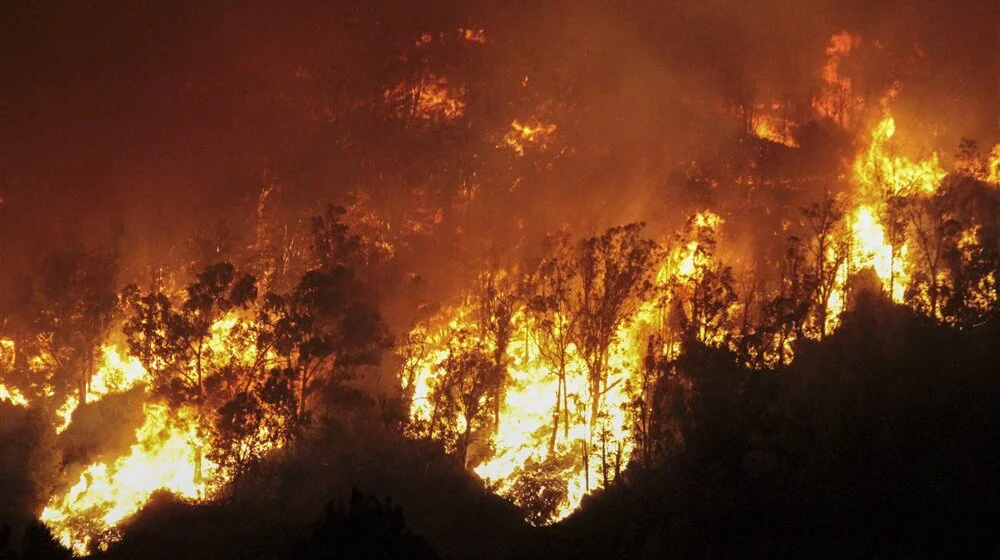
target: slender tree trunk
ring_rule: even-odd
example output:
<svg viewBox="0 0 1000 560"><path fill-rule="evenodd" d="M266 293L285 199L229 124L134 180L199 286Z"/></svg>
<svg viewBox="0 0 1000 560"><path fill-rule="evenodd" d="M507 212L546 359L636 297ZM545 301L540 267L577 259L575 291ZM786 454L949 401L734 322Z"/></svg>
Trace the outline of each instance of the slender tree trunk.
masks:
<svg viewBox="0 0 1000 560"><path fill-rule="evenodd" d="M557 380L557 387L554 411L553 414L553 424L549 444L549 453L553 454L555 445L560 422L560 410L562 399L561 388L562 390L561 375Z"/></svg>
<svg viewBox="0 0 1000 560"><path fill-rule="evenodd" d="M204 426L204 415L203 411L204 403L204 390L202 368L202 355L203 341L200 341L196 352L196 370L198 387L197 408L197 418L194 466L194 484L200 486L203 482L202 457L202 448L203 444L202 439L205 433ZM199 494L202 492L199 488Z"/></svg>
<svg viewBox="0 0 1000 560"><path fill-rule="evenodd" d="M469 450L471 439L471 422L467 417L466 422L465 430L463 436L463 468L468 469L469 465Z"/></svg>
<svg viewBox="0 0 1000 560"><path fill-rule="evenodd" d="M567 442L569 439L569 423L568 400L566 378L565 372L561 377L563 401L563 414L564 434L564 438Z"/></svg>
<svg viewBox="0 0 1000 560"><path fill-rule="evenodd" d="M601 441L601 457L602 469L603 481L604 487L608 487L608 474L607 451L607 434L602 432Z"/></svg>
<svg viewBox="0 0 1000 560"><path fill-rule="evenodd" d="M306 396L306 388L308 380L308 363L302 370L302 374L300 378L300 390L298 410L298 418L300 423L304 421L305 416Z"/></svg>

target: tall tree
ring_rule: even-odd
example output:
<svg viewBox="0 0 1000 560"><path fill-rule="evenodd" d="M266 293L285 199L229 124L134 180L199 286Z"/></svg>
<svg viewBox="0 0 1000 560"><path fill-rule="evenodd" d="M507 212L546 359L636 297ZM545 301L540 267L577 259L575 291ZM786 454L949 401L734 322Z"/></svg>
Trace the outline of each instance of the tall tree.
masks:
<svg viewBox="0 0 1000 560"><path fill-rule="evenodd" d="M826 336L829 311L829 301L836 287L838 275L848 256L847 239L841 230L841 226L844 213L841 205L830 191L825 191L822 201L801 209L802 216L805 220L808 234L805 243L809 256L808 262L810 278L807 280L814 290L813 304L815 311L815 323L813 329L820 340Z"/></svg>
<svg viewBox="0 0 1000 560"><path fill-rule="evenodd" d="M41 284L37 296L39 309L34 329L40 334L45 347L39 349L49 359L54 370L53 378L58 392L69 394L74 388L80 403L86 402L89 385L94 373L101 343L107 334L115 311L116 299L115 284L117 273L116 255L112 252L73 250L53 252L44 259L41 274Z"/></svg>
<svg viewBox="0 0 1000 560"><path fill-rule="evenodd" d="M257 299L255 279L248 275L239 275L230 263L219 263L205 268L187 288L183 302L176 308L163 292L142 293L132 284L122 294L130 314L123 327L130 349L151 375L154 391L175 405L188 404L198 408L199 439L205 440L209 428L208 407L222 405L233 393L238 381L233 377L240 373L252 376L255 372L235 368L232 352L240 350L211 343L216 333L212 328L230 312L247 309ZM201 483L201 445L196 445L195 482ZM252 361L260 366L263 362L255 357ZM267 352L257 349L257 356Z"/></svg>
<svg viewBox="0 0 1000 560"><path fill-rule="evenodd" d="M476 297L477 321L485 342L491 345L491 369L487 383L490 390L489 396L493 411L493 422L494 434L499 430L500 416L507 378L507 353L514 331L513 318L521 303L523 287L517 271L511 272L491 264L479 275Z"/></svg>
<svg viewBox="0 0 1000 560"><path fill-rule="evenodd" d="M651 289L649 274L654 243L641 237L643 224L635 223L612 228L600 236L586 239L579 246L576 262L579 287L573 305L576 319L574 342L587 368L590 406L589 424L592 433L600 414L602 400L609 387L608 357L610 348L617 339L619 327L631 318L646 293Z"/></svg>
<svg viewBox="0 0 1000 560"><path fill-rule="evenodd" d="M538 340L539 353L552 365L557 378L552 431L549 443L550 454L554 449L561 421L563 428L563 438L569 440L569 419L567 380L571 346L578 316L574 311L573 281L576 270L570 245L566 237L562 235L557 241L552 254L541 262L530 281L534 293L529 298L527 308L533 317Z"/></svg>
<svg viewBox="0 0 1000 560"><path fill-rule="evenodd" d="M341 383L354 377L358 367L378 364L382 353L391 341L377 307L368 300L365 287L354 275L352 271L342 266L334 266L327 269L312 270L306 273L292 292L286 295L267 294L262 316L273 325L274 345L279 358L293 374L297 385L297 416L300 422L306 422L310 419L309 397L320 390L336 390Z"/></svg>

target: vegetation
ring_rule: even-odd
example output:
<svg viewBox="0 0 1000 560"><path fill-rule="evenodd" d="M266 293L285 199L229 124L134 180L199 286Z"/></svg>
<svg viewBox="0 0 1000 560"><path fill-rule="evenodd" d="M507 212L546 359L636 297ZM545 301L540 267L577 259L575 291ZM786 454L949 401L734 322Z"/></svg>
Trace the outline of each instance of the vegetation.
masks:
<svg viewBox="0 0 1000 560"><path fill-rule="evenodd" d="M1000 378L1000 151L963 138L954 157L936 152L966 133L994 140L995 79L984 74L976 29L995 20L964 4L943 15L937 5L877 8L805 26L770 12L743 14L730 6L684 7L648 3L623 11L610 1L509 6L474 1L269 6L133 7L116 16L72 12L46 34L15 35L17 60L50 43L81 68L59 68L58 94L81 91L79 102L24 107L15 87L13 123L45 132L42 147L74 132L50 125L76 110L87 134L49 154L13 150L12 191L0 197L0 559L62 558L561 558L997 556L992 497L999 494ZM119 194L125 219L108 219L114 204L83 204L71 220L43 187L34 215L18 187L34 183L16 168L24 161L67 160L59 181L117 184L88 166L97 148L113 154L107 169L142 169ZM830 24L866 22L860 36Z"/></svg>

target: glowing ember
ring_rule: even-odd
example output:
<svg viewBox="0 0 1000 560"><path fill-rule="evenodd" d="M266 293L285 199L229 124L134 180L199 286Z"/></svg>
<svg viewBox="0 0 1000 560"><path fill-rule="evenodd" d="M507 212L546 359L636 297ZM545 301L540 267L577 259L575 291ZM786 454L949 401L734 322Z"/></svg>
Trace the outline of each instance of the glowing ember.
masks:
<svg viewBox="0 0 1000 560"><path fill-rule="evenodd" d="M384 93L385 102L396 107L396 116L404 120L413 119L431 122L456 120L465 114L464 89L450 85L446 77L428 74L415 83L402 82Z"/></svg>
<svg viewBox="0 0 1000 560"><path fill-rule="evenodd" d="M754 119L753 135L759 138L790 147L799 147L798 143L796 142L792 133L792 123L784 119L762 115L757 115Z"/></svg>
<svg viewBox="0 0 1000 560"><path fill-rule="evenodd" d="M484 29L480 28L476 29L470 28L459 28L459 34L464 40L475 43L484 44L487 42L486 33Z"/></svg>
<svg viewBox="0 0 1000 560"><path fill-rule="evenodd" d="M525 149L530 146L534 146L541 150L546 149L557 128L555 124L549 123L541 123L536 121L532 124L523 124L518 120L514 120L511 124L511 130L504 136L504 141L517 155L522 156L525 154Z"/></svg>
<svg viewBox="0 0 1000 560"><path fill-rule="evenodd" d="M15 387L8 387L0 382L0 401L8 402L17 406L28 406L28 402L21 392Z"/></svg>

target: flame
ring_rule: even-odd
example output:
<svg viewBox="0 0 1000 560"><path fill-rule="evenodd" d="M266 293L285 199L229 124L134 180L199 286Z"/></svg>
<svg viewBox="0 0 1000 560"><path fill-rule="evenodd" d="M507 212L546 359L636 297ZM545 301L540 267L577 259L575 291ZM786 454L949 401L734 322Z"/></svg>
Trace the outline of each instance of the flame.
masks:
<svg viewBox="0 0 1000 560"><path fill-rule="evenodd" d="M799 147L799 144L795 141L792 131L793 122L784 119L763 115L758 115L754 117L754 126L753 135L759 138L790 147Z"/></svg>
<svg viewBox="0 0 1000 560"><path fill-rule="evenodd" d="M534 120L532 124L525 124L515 119L511 124L511 130L505 135L504 140L505 144L509 147L519 156L523 156L527 147L531 146L535 146L540 150L545 150L548 146L551 138L557 129L557 125L550 123L542 123Z"/></svg>
<svg viewBox="0 0 1000 560"><path fill-rule="evenodd" d="M86 467L75 485L62 495L53 497L43 511L40 518L53 532L65 546L70 547L78 554L85 555L91 548L93 535L110 532L123 520L140 509L155 490L164 489L187 499L204 499L207 489L205 484L196 484L193 450L198 444L197 412L190 407L173 410L163 404L153 403L144 405L143 411L145 419L141 427L136 430L136 442L131 448L129 454L111 462L96 462ZM86 526L88 530L82 534L75 534L73 527ZM206 471L211 472L215 466L208 463Z"/></svg>
<svg viewBox="0 0 1000 560"><path fill-rule="evenodd" d="M147 380L147 373L137 358L127 355L123 357L118 348L110 344L106 344L101 347L102 363L95 373L90 383L88 395L88 402L94 402L109 394L124 392Z"/></svg>
<svg viewBox="0 0 1000 560"><path fill-rule="evenodd" d="M593 425L588 421L591 399L585 362L572 342L568 347L565 388L568 426L554 427L555 402L559 394L558 370L540 349L538 326L522 306L513 316L513 334L506 355L506 386L498 426L481 447L480 459L469 467L496 492L516 502L524 499L525 485L543 471L550 477L549 483L559 486L558 500L550 516L528 520L545 524L563 519L578 508L584 496L610 482L626 467L634 451L632 427L635 421L633 403L642 396L644 359L650 334L663 330L663 301L656 294L639 304L632 316L619 327L608 351L608 380L601 415ZM435 417L435 390L446 382L444 364L450 353L449 345L461 332L478 336L474 303L470 300L459 306L447 308L410 332L402 386L411 395L410 414L411 435L428 435L428 424L447 421L459 433L465 429L465 419L458 413L449 418ZM658 295L675 283L697 282L711 262L695 240L678 245L657 268ZM715 232L723 221L715 212L701 211L691 219L691 233L696 237L707 231ZM723 333L703 333L707 343L721 343ZM458 444L454 439L445 441L447 450L456 452ZM528 492L542 494L545 490L528 486ZM664 351L676 351L675 343L664 345ZM555 324L569 324L564 320L556 320Z"/></svg>
<svg viewBox="0 0 1000 560"><path fill-rule="evenodd" d="M474 43L485 44L487 41L485 29L481 28L474 29L472 28L459 28L459 35L466 41Z"/></svg>
<svg viewBox="0 0 1000 560"><path fill-rule="evenodd" d="M0 384L0 401L5 401L17 406L28 407L28 401L16 387L9 387L1 383Z"/></svg>
<svg viewBox="0 0 1000 560"><path fill-rule="evenodd" d="M411 118L422 121L433 122L446 122L455 120L463 116L465 111L464 88L451 86L446 77L427 74L414 83L401 82L394 87L384 92L384 100L388 105L396 107L396 117L403 119Z"/></svg>
<svg viewBox="0 0 1000 560"><path fill-rule="evenodd" d="M992 148L987 165L986 175L984 179L985 181L996 185L1000 185L1000 142Z"/></svg>
<svg viewBox="0 0 1000 560"><path fill-rule="evenodd" d="M895 119L891 115L887 115L872 129L868 148L864 154L856 159L854 165L855 177L862 190L861 195L868 198L875 198L886 194L900 195L933 194L947 173L941 167L936 152L925 160L915 161L898 154L898 150L892 141L896 131Z"/></svg>
<svg viewBox="0 0 1000 560"><path fill-rule="evenodd" d="M149 401L143 405L143 423L135 432L136 441L127 454L112 460L97 461L85 467L78 482L70 488L51 497L40 518L65 545L83 556L97 545L104 546L118 539L116 526L140 509L154 491L162 489L189 500L206 500L232 475L207 458L210 445L204 418L194 406L186 405L173 409L164 403ZM102 362L92 379L90 396L96 401L107 395L123 392L137 386L150 386L151 377L138 360L111 344L102 345ZM249 320L232 311L211 325L205 357L227 363L254 363L259 361L253 346L244 336ZM79 400L71 395L58 411L61 421L56 429L59 433L69 426ZM261 428L254 438L254 452L264 453L278 446L266 428ZM263 359L273 361L273 355Z"/></svg>
<svg viewBox="0 0 1000 560"><path fill-rule="evenodd" d="M1000 296L995 271L991 271L979 278L975 285L970 288L970 300L966 303L973 309L985 315ZM958 243L958 248L964 261L969 261L972 253L982 246L982 226L977 224L963 231L960 236Z"/></svg>
<svg viewBox="0 0 1000 560"><path fill-rule="evenodd" d="M855 194L856 205L849 214L851 245L850 257L844 265L845 270L839 271L838 285L846 283L848 273L870 267L874 269L886 294L895 302L901 303L910 281L909 247L904 237L894 248L882 219L890 196L906 198L933 195L947 174L941 167L936 152L926 159L915 161L899 154L892 141L896 134L896 121L889 113L872 128L867 149L856 158L853 167L855 182L858 188ZM843 293L831 296L830 309L843 310Z"/></svg>
<svg viewBox="0 0 1000 560"><path fill-rule="evenodd" d="M897 249L897 254L893 256L893 247L886 241L884 228L879 222L872 207L864 205L857 209L851 218L851 232L853 244L850 259L850 270L860 270L867 267L873 268L881 281L885 290L896 303L903 301L904 292L910 278L906 271L908 250L905 243Z"/></svg>
<svg viewBox="0 0 1000 560"><path fill-rule="evenodd" d="M567 487L550 521L563 519L576 509L587 491L588 479L591 491L604 485L601 464L597 454L583 461L585 442L597 441L598 437L583 419L587 413L588 384L583 361L572 346L567 367L567 391L572 421L567 438L559 436L551 453L549 447L553 421L553 404L557 391L558 378L550 364L541 356L531 321L522 310L515 315L513 341L508 350L508 384L501 411L499 428L490 443L491 455L471 469L501 495L510 496L517 484L532 473L524 471L524 465L562 457L573 458L559 475ZM640 366L645 339L640 336L644 323L639 320L619 329L617 343L612 347L609 358L610 371L614 372L608 384L610 388L604 397L606 416L601 419L600 427L610 434L605 439L610 442L621 466L627 464L631 451L629 406L635 397L629 379ZM472 307L465 305L442 312L435 327L421 326L410 334L431 349L414 365L415 375L409 386L413 392L410 416L412 421L429 423L434 413L431 394L444 375L442 364L448 355L448 342L455 332L471 328ZM457 416L451 419L458 431L464 430L464 418Z"/></svg>
<svg viewBox="0 0 1000 560"><path fill-rule="evenodd" d="M79 404L79 399L73 394L67 396L65 401L57 408L56 415L59 419L59 423L57 424L55 429L57 434L60 434L68 428L71 423L73 414Z"/></svg>
<svg viewBox="0 0 1000 560"><path fill-rule="evenodd" d="M28 401L17 387L11 386L9 387L0 381L0 401L7 402L16 406L28 407ZM13 340L5 338L0 338L0 372L13 367L15 356L15 344Z"/></svg>
<svg viewBox="0 0 1000 560"><path fill-rule="evenodd" d="M818 94L813 100L812 106L818 116L828 118L844 127L848 126L854 108L861 104L861 99L853 95L851 79L842 75L840 71L841 62L862 43L860 37L845 31L832 36L829 45L826 50L827 61L821 73L822 85Z"/></svg>

